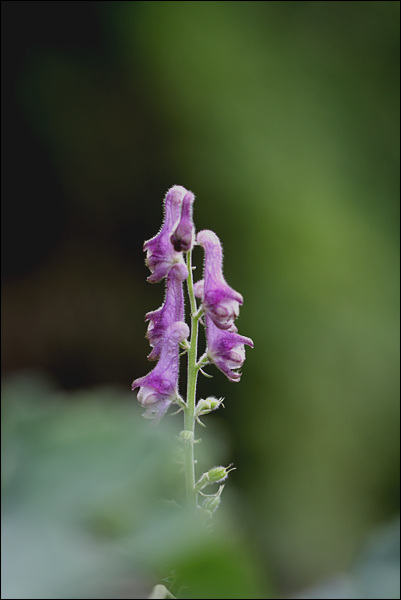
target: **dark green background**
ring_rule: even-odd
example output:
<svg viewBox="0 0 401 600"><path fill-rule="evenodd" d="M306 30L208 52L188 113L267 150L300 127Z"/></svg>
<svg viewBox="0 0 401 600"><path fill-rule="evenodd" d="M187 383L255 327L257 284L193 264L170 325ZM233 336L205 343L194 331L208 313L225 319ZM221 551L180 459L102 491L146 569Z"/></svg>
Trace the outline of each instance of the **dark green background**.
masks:
<svg viewBox="0 0 401 600"><path fill-rule="evenodd" d="M129 389L132 380L150 370L143 314L160 306L164 286L147 284L142 243L160 227L162 197L173 183L193 190L196 229L213 228L225 247L225 279L246 298L238 322L239 332L254 339L255 350L248 350L242 381L234 386L215 370L213 380L201 380L200 393L226 397L225 410L209 418L210 436L223 438L210 460L234 462L237 468L230 478L221 510L233 513L231 528L242 532L241 547L260 576L259 596L286 594L350 566L369 530L389 520L399 512L399 264L398 257L399 183L399 2L157 2L2 2L3 51L2 376L19 391L21 372L39 370L54 381L55 388L70 392L93 386L119 386L128 419L141 413ZM238 597L255 597L255 589L245 587ZM197 447L198 455L206 452L205 443Z"/></svg>

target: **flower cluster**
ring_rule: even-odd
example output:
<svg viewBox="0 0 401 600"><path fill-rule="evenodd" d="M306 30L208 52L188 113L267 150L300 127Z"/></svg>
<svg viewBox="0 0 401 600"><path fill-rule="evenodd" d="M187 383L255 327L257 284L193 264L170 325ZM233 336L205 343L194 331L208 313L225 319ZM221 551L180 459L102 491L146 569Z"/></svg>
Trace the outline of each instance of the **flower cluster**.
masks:
<svg viewBox="0 0 401 600"><path fill-rule="evenodd" d="M148 360L158 360L155 368L146 376L136 379L131 386L133 390L139 387L137 399L146 410L145 416L160 419L172 403L185 404L178 393L179 356L180 345L188 348L189 327L185 324L183 282L190 276L183 255L190 252L196 243L204 249L204 277L193 285L194 295L199 298L206 328L207 350L202 365L211 362L233 382L239 381L241 375L239 371L245 361L245 345L254 346L250 338L239 335L235 323L243 297L226 283L222 271L223 259L222 246L216 234L208 229L198 233L195 240L195 231L192 215L193 211L194 195L184 187L175 185L167 192L164 202L164 221L158 234L144 243L145 261L151 272L147 281L154 283L165 279L165 299L161 307L148 313L144 319L149 322L146 336L152 349L148 356Z"/></svg>
<svg viewBox="0 0 401 600"><path fill-rule="evenodd" d="M222 270L222 247L219 239L215 233L209 230L198 232L197 241L204 249L205 255L204 279L197 282L194 287L195 295L202 299L202 304L205 315L208 359L218 367L227 377L231 381L239 381L241 376L238 370L243 364L245 359L245 344L253 348L253 342L250 338L239 335L234 320L239 316L239 306L243 304L243 297L226 283Z"/></svg>
<svg viewBox="0 0 401 600"><path fill-rule="evenodd" d="M159 420L166 412L172 403L179 401L178 385L179 363L179 346L189 335L189 327L184 321L184 301L182 283L188 276L188 271L183 259L182 250L188 251L192 246L194 235L192 215L193 194L181 186L174 186L167 192L164 202L164 221L158 234L144 243L144 250L147 254L145 261L151 272L148 281L152 283L157 282L166 277L166 291L164 304L157 310L147 313L145 320L149 322L147 333L147 338L152 349L148 356L150 360L158 360L156 367L146 376L134 380L130 389L140 388L137 397L140 404L146 408L144 416Z"/></svg>

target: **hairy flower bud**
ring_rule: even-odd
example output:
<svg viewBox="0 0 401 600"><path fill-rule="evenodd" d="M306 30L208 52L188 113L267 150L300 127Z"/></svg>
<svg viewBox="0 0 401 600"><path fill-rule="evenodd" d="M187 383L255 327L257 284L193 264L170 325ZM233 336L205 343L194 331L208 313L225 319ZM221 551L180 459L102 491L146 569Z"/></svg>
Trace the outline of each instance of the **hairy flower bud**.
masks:
<svg viewBox="0 0 401 600"><path fill-rule="evenodd" d="M179 435L179 440L185 443L186 444L193 444L194 442L194 432L189 430L182 430Z"/></svg>
<svg viewBox="0 0 401 600"><path fill-rule="evenodd" d="M203 501L202 504L202 508L212 514L216 511L220 504L221 500L221 495L225 485L221 485L218 491L214 494L205 496Z"/></svg>
<svg viewBox="0 0 401 600"><path fill-rule="evenodd" d="M227 478L230 471L232 470L229 465L228 467L218 466L219 467L214 467L207 472L203 473L203 474L198 481L195 486L196 491L200 491L208 485L215 483L221 483Z"/></svg>
<svg viewBox="0 0 401 600"><path fill-rule="evenodd" d="M211 469L207 472L209 483L212 483L221 482L226 479L228 475L228 471L226 467L218 466L220 467L215 467Z"/></svg>
<svg viewBox="0 0 401 600"><path fill-rule="evenodd" d="M196 416L201 416L209 413L219 408L222 404L223 400L222 398L218 399L214 397L207 397L209 398L199 400L196 406Z"/></svg>
<svg viewBox="0 0 401 600"><path fill-rule="evenodd" d="M189 336L189 329L186 323L178 321L169 326L166 331L163 338L160 357L159 361L154 369L145 376L137 379L132 384L131 389L140 388L137 397L140 404L146 408L144 416L158 420L165 414L171 403L177 400L178 396L179 347L179 343Z"/></svg>
<svg viewBox="0 0 401 600"><path fill-rule="evenodd" d="M239 316L239 306L243 304L243 297L226 283L222 270L222 247L219 239L213 231L208 230L204 230L198 233L197 238L198 243L204 248L205 256L204 277L203 290L199 283L196 290L197 295L202 294L203 298L203 307L205 312L212 320L218 328L231 331L237 331L233 321Z"/></svg>
<svg viewBox="0 0 401 600"><path fill-rule="evenodd" d="M184 197L182 203L182 211L180 220L170 239L171 243L176 251L188 251L192 248L194 239L194 233L195 231L192 216L192 206L195 198L192 192L187 192Z"/></svg>
<svg viewBox="0 0 401 600"><path fill-rule="evenodd" d="M147 251L145 262L152 274L146 279L152 284L159 281L167 275L172 265L178 262L183 262L182 253L175 250L170 240L172 234L180 221L183 198L188 191L184 187L176 185L169 189L164 200L164 220L160 232L155 236L144 243L144 251Z"/></svg>
<svg viewBox="0 0 401 600"><path fill-rule="evenodd" d="M156 360L160 355L162 344L164 334L168 326L175 322L184 320L184 298L183 294L182 283L188 276L188 271L186 265L178 262L172 266L168 274L166 282L166 293L164 303L159 309L147 313L144 320L149 322L146 336L153 349L148 356L148 360Z"/></svg>
<svg viewBox="0 0 401 600"><path fill-rule="evenodd" d="M221 500L220 496L213 496L215 495L206 497L202 504L202 508L213 514L216 511L220 504Z"/></svg>

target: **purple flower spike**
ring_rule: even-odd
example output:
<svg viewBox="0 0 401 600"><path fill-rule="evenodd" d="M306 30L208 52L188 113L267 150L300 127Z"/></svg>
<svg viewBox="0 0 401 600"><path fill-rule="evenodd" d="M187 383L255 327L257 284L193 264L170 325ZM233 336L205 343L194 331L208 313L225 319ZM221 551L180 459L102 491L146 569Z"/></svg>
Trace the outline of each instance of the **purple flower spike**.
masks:
<svg viewBox="0 0 401 600"><path fill-rule="evenodd" d="M148 360L155 360L159 358L162 346L164 334L169 325L175 322L184 320L184 300L182 283L188 276L188 271L186 265L179 263L172 266L167 276L165 301L159 309L147 313L144 320L149 322L146 336L153 349L148 356Z"/></svg>
<svg viewBox="0 0 401 600"><path fill-rule="evenodd" d="M204 230L198 233L197 238L198 243L204 248L205 256L204 279L203 304L204 311L212 320L217 327L224 330L233 331L237 331L234 322L235 318L239 316L239 306L243 304L243 297L226 283L222 271L222 249L220 241L216 234L209 230Z"/></svg>
<svg viewBox="0 0 401 600"><path fill-rule="evenodd" d="M186 323L180 321L174 323L168 327L164 335L159 362L153 370L145 376L137 379L132 384L131 389L140 388L137 397L141 405L146 408L144 416L148 418L155 418L157 421L161 419L167 411L169 407L178 397L179 344L182 341L188 337L189 333L189 328Z"/></svg>
<svg viewBox="0 0 401 600"><path fill-rule="evenodd" d="M216 327L210 317L206 316L207 346L207 352L209 360L214 363L216 367L224 373L230 381L235 382L240 380L242 374L237 371L243 365L245 358L245 344L253 348L254 345L252 339L231 331L225 331Z"/></svg>
<svg viewBox="0 0 401 600"><path fill-rule="evenodd" d="M187 192L183 199L181 218L176 229L175 230L170 239L176 251L188 251L193 247L194 237L194 226L192 216L192 206L195 198L192 192Z"/></svg>
<svg viewBox="0 0 401 600"><path fill-rule="evenodd" d="M166 276L172 265L179 262L183 262L182 253L175 250L170 240L170 238L180 220L182 204L183 199L187 192L185 188L181 186L174 186L167 192L164 203L164 221L160 232L155 236L144 243L144 249L147 253L145 261L152 274L146 279L150 282L154 283L159 281Z"/></svg>

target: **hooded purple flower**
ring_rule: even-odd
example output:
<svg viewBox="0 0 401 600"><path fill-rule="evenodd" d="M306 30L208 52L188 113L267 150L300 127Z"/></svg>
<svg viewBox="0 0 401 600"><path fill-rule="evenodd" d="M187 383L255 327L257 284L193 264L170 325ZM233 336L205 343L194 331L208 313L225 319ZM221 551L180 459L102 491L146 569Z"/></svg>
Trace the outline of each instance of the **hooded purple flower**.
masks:
<svg viewBox="0 0 401 600"><path fill-rule="evenodd" d="M186 323L179 321L170 325L165 332L163 339L159 361L154 369L145 376L137 379L132 384L131 389L140 388L137 397L141 405L146 408L144 416L150 418L154 417L156 420L160 420L167 411L169 407L178 397L179 344L182 341L188 337L189 333L189 329Z"/></svg>
<svg viewBox="0 0 401 600"><path fill-rule="evenodd" d="M167 192L164 203L164 221L160 232L155 236L144 243L144 249L147 253L145 261L152 274L146 279L150 282L154 283L159 281L166 276L172 265L178 262L183 262L182 253L175 250L170 240L170 238L178 224L181 216L182 201L187 191L183 186L174 186Z"/></svg>
<svg viewBox="0 0 401 600"><path fill-rule="evenodd" d="M183 294L182 283L188 276L188 271L186 265L181 263L176 263L171 268L167 276L165 301L161 307L154 311L146 313L145 321L149 321L146 337L153 349L148 356L148 360L155 360L159 358L162 346L164 334L168 326L177 321L184 321L184 298Z"/></svg>
<svg viewBox="0 0 401 600"><path fill-rule="evenodd" d="M215 364L215 366L225 374L229 380L235 382L240 380L241 375L237 370L243 365L245 358L245 344L253 348L253 341L249 338L232 331L226 331L216 327L211 318L206 315L207 353L209 360Z"/></svg>
<svg viewBox="0 0 401 600"><path fill-rule="evenodd" d="M209 316L217 327L224 330L233 331L237 331L234 322L235 318L239 316L239 306L243 304L243 297L226 283L222 271L222 247L219 239L213 231L207 230L203 230L197 234L197 242L204 248L205 256L203 297L203 306L205 314Z"/></svg>
<svg viewBox="0 0 401 600"><path fill-rule="evenodd" d="M187 192L184 197L182 203L182 211L180 220L170 239L176 251L188 251L193 247L194 237L194 226L192 216L192 206L195 198L192 192Z"/></svg>

